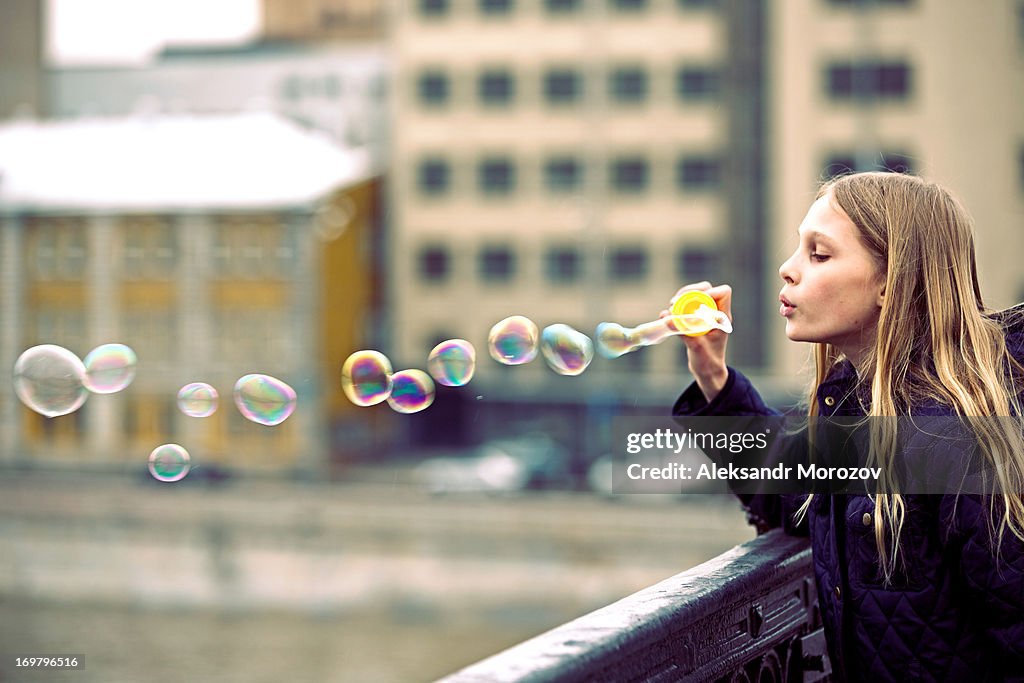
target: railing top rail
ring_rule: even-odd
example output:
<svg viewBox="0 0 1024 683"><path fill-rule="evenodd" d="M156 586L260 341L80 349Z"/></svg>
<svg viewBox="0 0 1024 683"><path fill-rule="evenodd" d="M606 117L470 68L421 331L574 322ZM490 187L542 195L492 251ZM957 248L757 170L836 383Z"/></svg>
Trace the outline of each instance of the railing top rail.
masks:
<svg viewBox="0 0 1024 683"><path fill-rule="evenodd" d="M543 683L625 679L646 680L645 671L672 669L674 678L685 678L707 665L692 653L693 647L710 645L705 636L715 621L734 623L736 614L781 585L796 585L810 577L810 552L806 539L789 537L777 529L738 546L715 558L483 660L441 679L441 683L485 683L522 682ZM691 650L682 666L678 650ZM789 629L794 622L792 618L776 620ZM719 651L724 656L730 653L728 646Z"/></svg>

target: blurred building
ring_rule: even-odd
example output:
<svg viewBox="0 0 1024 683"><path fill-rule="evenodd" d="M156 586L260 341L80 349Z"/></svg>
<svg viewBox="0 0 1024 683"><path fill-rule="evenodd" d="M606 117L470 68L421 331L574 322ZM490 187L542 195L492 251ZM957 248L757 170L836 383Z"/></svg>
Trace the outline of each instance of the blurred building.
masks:
<svg viewBox="0 0 1024 683"><path fill-rule="evenodd" d="M807 348L786 342L776 312L777 268L793 247L793 236L821 178L849 170L881 169L916 172L946 183L960 195L979 222L979 267L991 304L1006 305L1024 297L1024 281L1009 260L1024 247L1024 234L1014 228L1022 215L1024 104L1017 95L1024 84L1024 15L1018 2L969 8L927 0L803 0L787 3L636 0L418 0L400 5L391 39L396 68L392 99L395 123L391 166L396 354L414 360L442 336L463 336L482 346L491 323L518 312L542 324L565 321L589 333L600 319L635 324L655 317L679 284L705 278L734 285L737 334L730 343L731 362L780 387L793 387ZM609 373L624 372L642 401L686 380L680 344L668 344L614 361ZM570 388L537 365L505 371L490 364L480 370L481 381L509 391L522 381L533 395L589 392L588 376Z"/></svg>
<svg viewBox="0 0 1024 683"><path fill-rule="evenodd" d="M936 0L798 0L772 4L770 144L772 155L765 180L771 199L772 248L766 254L777 267L795 246L795 232L813 198L818 179L826 175L852 170L886 169L913 172L948 185L962 200L977 222L978 270L987 305L1003 308L1024 299L1024 277L1016 258L1024 249L1024 98L1024 4L1019 2L959 3ZM779 373L792 372L803 364L805 353L778 333L769 335ZM770 269L766 300L780 282Z"/></svg>
<svg viewBox="0 0 1024 683"><path fill-rule="evenodd" d="M269 41L350 42L355 41L379 41L385 38L388 3L383 0L263 0L263 37Z"/></svg>
<svg viewBox="0 0 1024 683"><path fill-rule="evenodd" d="M454 335L472 341L481 353L478 392L489 398L522 395L536 401L586 402L598 394L630 404L662 404L685 382L686 361L681 343L665 344L611 361L600 358L579 378L560 378L538 362L507 369L485 357L487 330L512 313L526 315L542 326L563 322L593 336L596 324L606 319L631 326L655 319L681 284L704 279L727 280L744 290L762 288L766 210L763 195L763 21L760 2L717 2L693 0L418 0L397 5L391 40L395 76L391 94L394 120L390 174L392 319L397 359L419 363L437 340ZM765 366L763 310L738 300L735 354L745 366L758 370Z"/></svg>
<svg viewBox="0 0 1024 683"><path fill-rule="evenodd" d="M342 398L338 374L342 361L375 330L378 173L364 150L340 148L323 135L314 135L270 113L17 123L0 127L0 330L0 356L12 363L25 348L42 343L63 345L82 357L100 343L121 342L133 347L138 357L137 377L122 393L92 396L78 412L47 419L23 406L10 388L0 393L0 457L7 459L65 460L80 466L142 467L154 446L172 441L187 447L197 465L219 464L246 471L317 471L325 465L328 427L356 409ZM266 373L288 382L299 394L296 412L280 426L268 427L246 421L232 403L234 381L248 373ZM178 388L196 380L211 383L221 395L218 411L206 419L188 418L175 407Z"/></svg>
<svg viewBox="0 0 1024 683"><path fill-rule="evenodd" d="M388 60L378 45L316 45L262 41L239 47L168 47L151 62L141 66L70 66L51 69L46 77L53 116L62 118L164 113L222 114L244 111L270 111L286 117L311 130L325 131L344 147L366 147L378 162L386 157L387 127L386 96Z"/></svg>
<svg viewBox="0 0 1024 683"><path fill-rule="evenodd" d="M0 120L16 116L27 117L40 116L44 111L43 51L44 37L44 0L4 0L0 5Z"/></svg>

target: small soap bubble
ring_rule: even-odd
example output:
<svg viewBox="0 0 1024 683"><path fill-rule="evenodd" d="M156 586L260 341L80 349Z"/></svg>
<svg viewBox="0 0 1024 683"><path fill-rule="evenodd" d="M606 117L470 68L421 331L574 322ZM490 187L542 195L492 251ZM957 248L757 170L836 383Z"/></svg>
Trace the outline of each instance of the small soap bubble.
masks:
<svg viewBox="0 0 1024 683"><path fill-rule="evenodd" d="M251 374L241 377L236 383L234 389L234 401L240 412L245 418L262 425L273 426L281 423L289 417L295 409L297 396L295 390L284 382L269 375L257 374Z"/></svg>
<svg viewBox="0 0 1024 683"><path fill-rule="evenodd" d="M164 444L154 449L149 455L148 464L149 471L154 478L163 482L174 482L183 479L188 473L191 467L189 453L182 446L175 444Z"/></svg>
<svg viewBox="0 0 1024 683"><path fill-rule="evenodd" d="M637 348L637 344L631 335L629 330L617 323L611 322L602 322L596 328L597 348L601 355L610 359L616 358Z"/></svg>
<svg viewBox="0 0 1024 683"><path fill-rule="evenodd" d="M388 403L396 412L410 414L424 410L432 404L435 396L435 389L434 382L428 374L418 369L402 370L392 375L392 387L390 395L387 399Z"/></svg>
<svg viewBox="0 0 1024 683"><path fill-rule="evenodd" d="M507 365L518 365L528 363L534 359L538 352L539 329L535 323L526 317L517 315L509 317L499 322L492 327L488 336L488 349L492 358L500 363Z"/></svg>
<svg viewBox="0 0 1024 683"><path fill-rule="evenodd" d="M207 417L213 414L218 408L219 395L215 388L205 383L198 382L185 385L177 393L177 404L182 413L191 417Z"/></svg>
<svg viewBox="0 0 1024 683"><path fill-rule="evenodd" d="M118 392L130 385L136 374L137 357L134 351L128 346L118 343L109 343L96 347L83 360L86 373L84 382L87 389L95 394L109 394Z"/></svg>
<svg viewBox="0 0 1024 683"><path fill-rule="evenodd" d="M550 368L558 374L572 376L581 374L590 364L594 355L594 345L589 337L568 325L562 324L554 324L545 328L541 336L541 350L546 361Z"/></svg>
<svg viewBox="0 0 1024 683"><path fill-rule="evenodd" d="M471 343L462 339L450 339L435 346L428 356L428 370L431 376L439 383L446 386L465 386L474 376L476 352Z"/></svg>
<svg viewBox="0 0 1024 683"><path fill-rule="evenodd" d="M54 417L68 414L78 409L86 400L89 394L85 386L85 366L77 356L67 349L56 345L47 344L29 348L20 355L15 364L13 374L15 392L27 407L47 417Z"/></svg>
<svg viewBox="0 0 1024 683"><path fill-rule="evenodd" d="M342 366L341 382L344 393L354 405L365 407L375 405L386 400L392 391L392 365L386 356L378 351L362 350L351 354Z"/></svg>

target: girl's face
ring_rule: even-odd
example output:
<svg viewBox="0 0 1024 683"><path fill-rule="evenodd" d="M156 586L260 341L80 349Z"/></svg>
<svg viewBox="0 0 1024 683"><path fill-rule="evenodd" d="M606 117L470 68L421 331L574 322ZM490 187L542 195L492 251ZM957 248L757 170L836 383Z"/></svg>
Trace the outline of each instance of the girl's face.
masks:
<svg viewBox="0 0 1024 683"><path fill-rule="evenodd" d="M786 336L793 341L830 343L855 361L873 343L884 292L884 277L858 236L859 232L846 213L832 205L830 193L813 202L798 230L799 244L794 254L780 266L779 273L785 283L780 293L780 314L786 318Z"/></svg>

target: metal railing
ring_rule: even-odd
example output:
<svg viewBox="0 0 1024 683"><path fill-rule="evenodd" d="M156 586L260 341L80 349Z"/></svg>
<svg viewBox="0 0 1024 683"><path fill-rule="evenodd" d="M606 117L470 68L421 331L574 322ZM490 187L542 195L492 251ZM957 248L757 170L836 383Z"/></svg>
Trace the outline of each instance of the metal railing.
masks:
<svg viewBox="0 0 1024 683"><path fill-rule="evenodd" d="M441 679L442 683L490 683L515 682L546 683L652 681L811 682L829 680L830 668L818 608L808 543L775 529L698 566L556 628Z"/></svg>

